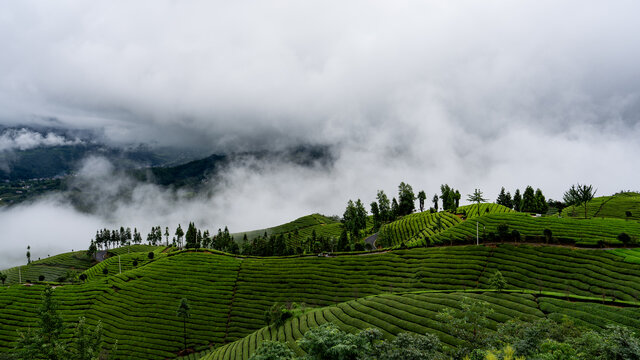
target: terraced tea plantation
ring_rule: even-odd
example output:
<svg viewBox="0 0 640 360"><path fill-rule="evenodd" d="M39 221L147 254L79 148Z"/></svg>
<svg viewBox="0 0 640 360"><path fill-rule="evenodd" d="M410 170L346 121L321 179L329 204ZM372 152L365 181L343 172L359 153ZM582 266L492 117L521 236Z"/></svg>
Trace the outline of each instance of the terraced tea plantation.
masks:
<svg viewBox="0 0 640 360"><path fill-rule="evenodd" d="M144 266L167 255L164 251L166 247L151 246L143 248L137 248L134 250L150 250L154 254L153 258L148 257L149 251L133 252L125 252L120 250L125 248L120 248L113 252L115 254L121 253L123 255L114 255L87 270L83 272L87 277L88 280L94 280L98 278L104 278L112 274L120 274L121 272L130 270ZM130 251L131 249L126 249Z"/></svg>
<svg viewBox="0 0 640 360"><path fill-rule="evenodd" d="M422 242L438 233L461 223L460 218L448 212L433 213L425 212L421 212L405 216L401 219L382 226L380 230L376 245L383 247L390 247L402 245L413 246Z"/></svg>
<svg viewBox="0 0 640 360"><path fill-rule="evenodd" d="M462 299L467 297L487 302L493 312L489 317L487 328L494 332L499 324L511 319L518 319L529 321L545 317L564 321L568 319L580 325L601 329L605 323L627 326L637 330L640 329L640 305L628 305L623 308L595 303L598 299L589 299L563 296L562 294L546 293L540 294L529 292L522 293L514 292L434 292L399 294L385 294L357 299L309 312L299 317L288 320L283 326L277 328L273 326L265 327L238 341L221 347L201 358L209 360L246 360L266 340L286 342L297 354L304 354L295 341L301 338L308 329L330 322L336 324L344 331L355 332L368 328L379 328L387 339L403 332L420 334L429 333L436 334L446 346L454 347L460 345L462 341L449 332L451 330L436 318L437 313L446 308L458 309Z"/></svg>
<svg viewBox="0 0 640 360"><path fill-rule="evenodd" d="M431 237L430 244L467 244L476 242L476 222L478 223L480 236L486 239L492 233L495 237L499 233L498 226L503 224L507 225L509 234L515 229L520 233L523 241L534 242L546 242L544 232L545 228L551 230L552 241L567 244L574 244L579 246L594 247L602 245L613 246L623 245L617 238L619 234L623 232L627 234L633 239L640 240L640 222L617 219L583 219L548 217L533 217L527 214L519 213L505 213L485 215L464 222ZM426 241L417 241L415 245L426 245Z"/></svg>
<svg viewBox="0 0 640 360"><path fill-rule="evenodd" d="M615 218L631 220L640 220L640 194L635 192L625 192L610 196L597 197L587 203L587 217L590 218L598 217L603 218ZM562 210L562 216L571 217L584 218L585 210L584 205L578 206L570 206Z"/></svg>
<svg viewBox="0 0 640 360"><path fill-rule="evenodd" d="M455 213L463 215L468 219L474 218L478 216L501 213L515 213L515 211L504 206L492 203L482 203L480 204L473 204L469 205L461 206L456 209Z"/></svg>
<svg viewBox="0 0 640 360"><path fill-rule="evenodd" d="M20 279L24 282L32 282L39 281L40 276L44 276L44 281L67 281L60 278L70 279L75 277L78 273L91 267L95 262L92 258L86 255L86 251L77 251L57 255L43 259L33 261L28 265L10 268L2 271L7 277L6 284L17 284Z"/></svg>
<svg viewBox="0 0 640 360"><path fill-rule="evenodd" d="M266 232L268 236L275 235L283 235L288 246L295 246L299 245L307 239L312 236L312 232L315 231L317 237L337 238L340 236L343 226L341 222L337 220L318 214L312 214L297 219L291 222L281 225L275 227L247 232L233 234L234 238L239 241L246 233L248 241L261 236L263 236Z"/></svg>
<svg viewBox="0 0 640 360"><path fill-rule="evenodd" d="M182 342L176 334L182 334L182 322L175 314L175 309L181 297L187 297L192 305L192 317L189 321L189 338L194 347L202 347L212 343L222 343L226 333L226 326L240 261L230 257L199 253L179 254L172 256L165 256L146 266L86 282L82 285L72 285L56 288L53 293L61 305L60 310L65 320L70 323L76 321L80 315L87 316L87 323L94 324L99 320L103 321L107 344L112 344L118 339L118 357L134 359L156 359L176 356ZM0 289L0 328L2 332L2 351L10 351L16 341L17 331L25 331L27 326L34 324L42 286L15 286Z"/></svg>
<svg viewBox="0 0 640 360"><path fill-rule="evenodd" d="M566 296L572 294L594 297L598 299L635 302L640 292L640 265L624 261L624 257L605 250L575 250L559 247L540 247L504 245L499 247L467 246L420 248L367 255L349 255L334 257L242 258L203 252L160 252L153 260L118 274L114 269L114 257L104 264L109 270L106 277L100 270L83 284L61 286L53 290L65 322L71 324L84 314L91 325L103 320L107 345L118 341L117 357L125 359L159 359L176 357L182 347L182 321L175 313L180 298L187 298L192 308L191 317L187 321L188 347L196 351L210 350L244 338L265 327L264 312L275 302L303 302L318 310L314 312L329 317L329 313L347 325L357 328L364 323L372 323L392 335L409 325L376 314L371 318L356 314L384 310L384 302L396 299L393 294L427 290L454 292L486 289L494 271L499 268L507 282L507 289L528 290L536 293L550 291ZM10 352L17 339L17 333L34 324L42 286L14 285L0 288L0 352ZM525 294L506 299L503 320L526 305L534 294ZM429 329L438 330L438 326L426 316L414 319L418 330ZM429 295L419 307L426 311L440 300L436 295ZM379 298L348 302L372 295L384 295ZM441 332L444 341L453 346L456 342ZM534 310L521 310L526 314L537 316ZM291 336L306 329L295 330L291 327ZM403 294L400 298L410 298L415 295ZM555 312L564 313L565 305ZM330 310L320 308L337 305ZM307 319L307 327L315 323ZM282 335L290 331L282 328Z"/></svg>

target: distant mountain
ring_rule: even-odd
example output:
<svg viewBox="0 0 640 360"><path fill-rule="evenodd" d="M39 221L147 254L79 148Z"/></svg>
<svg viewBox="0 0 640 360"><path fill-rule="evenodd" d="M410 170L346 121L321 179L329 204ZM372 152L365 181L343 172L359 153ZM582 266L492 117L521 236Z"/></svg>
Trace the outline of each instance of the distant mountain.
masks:
<svg viewBox="0 0 640 360"><path fill-rule="evenodd" d="M187 154L182 150L158 148L152 148L146 145L120 146L107 144L100 136L88 131L51 128L39 128L23 126L17 127L0 127L0 181L22 181L27 180L60 177L70 174L77 170L82 160L89 156L101 156L110 160L116 167L125 169L146 167L163 166L184 162L199 157L193 154Z"/></svg>
<svg viewBox="0 0 640 360"><path fill-rule="evenodd" d="M82 160L88 156L97 155L105 157L119 170L140 182L149 183L165 187L178 188L189 188L196 193L205 184L221 175L227 167L236 164L242 164L248 166L258 166L262 163L273 162L288 163L303 167L314 166L329 166L334 162L329 148L325 146L301 146L279 151L268 151L222 154L215 154L192 161L193 152L167 149L152 149L144 146L122 149L84 142L80 144L52 146L43 146L22 150L0 151L0 165L4 160L4 170L0 170L0 205L13 205L30 200L44 194L60 191L65 193L76 207L82 211L91 212L95 209L94 199L88 185L72 175L78 170ZM115 194L116 198L127 197L132 189L121 189L122 194Z"/></svg>
<svg viewBox="0 0 640 360"><path fill-rule="evenodd" d="M12 181L45 178L61 177L69 174L76 170L82 160L88 156L95 155L104 156L119 167L124 168L133 168L147 166L157 166L163 164L165 160L147 148L139 148L127 150L112 148L96 144L77 144L34 148L25 150L16 150L9 152L0 152L0 163L4 164L0 169L0 180L7 180Z"/></svg>
<svg viewBox="0 0 640 360"><path fill-rule="evenodd" d="M227 165L244 163L248 161L263 162L276 161L294 164L300 166L312 166L318 164L322 166L329 166L334 161L329 148L325 146L308 146L300 146L280 151L266 151L223 154L214 154L207 157L175 166L159 166L146 169L136 169L131 172L137 180L153 183L158 185L179 187L190 186L196 186L218 175Z"/></svg>
<svg viewBox="0 0 640 360"><path fill-rule="evenodd" d="M177 166L165 167L159 166L146 169L137 169L130 172L137 180L153 183L158 185L179 187L190 186L194 186L206 180L209 176L214 175L224 166L229 163L229 156L214 154L205 158L188 162Z"/></svg>

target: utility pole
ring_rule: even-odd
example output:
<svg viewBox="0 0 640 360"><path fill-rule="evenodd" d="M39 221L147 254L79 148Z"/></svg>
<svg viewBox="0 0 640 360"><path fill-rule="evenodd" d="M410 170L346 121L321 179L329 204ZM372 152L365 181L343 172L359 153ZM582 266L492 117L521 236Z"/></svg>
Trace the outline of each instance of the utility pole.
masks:
<svg viewBox="0 0 640 360"><path fill-rule="evenodd" d="M121 266L120 255L118 255L119 268L119 272L121 275Z"/></svg>
<svg viewBox="0 0 640 360"><path fill-rule="evenodd" d="M479 238L478 221L476 221L476 233L477 245L479 245Z"/></svg>

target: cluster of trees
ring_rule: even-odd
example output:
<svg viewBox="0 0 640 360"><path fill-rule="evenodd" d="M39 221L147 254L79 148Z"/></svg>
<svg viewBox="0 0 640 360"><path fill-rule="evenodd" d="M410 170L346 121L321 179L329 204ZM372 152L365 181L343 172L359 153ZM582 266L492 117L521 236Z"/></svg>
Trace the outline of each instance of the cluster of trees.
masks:
<svg viewBox="0 0 640 360"><path fill-rule="evenodd" d="M419 335L400 333L394 340L385 340L378 329L365 329L356 334L347 333L330 323L308 330L302 339L297 340L297 345L307 353L298 358L285 343L269 341L264 341L259 349L251 356L249 360L308 360L312 359L333 360L367 360L470 359L503 360L530 359L606 360L616 359L640 360L640 337L628 328L620 326L608 325L605 329L599 330L581 327L566 318L559 322L546 318L530 322L514 319L498 325L497 331L491 330L493 309L486 302L465 297L460 303L460 309L448 308L439 312L436 317L445 327L446 331L462 341L457 348L445 347L437 336L431 334Z"/></svg>
<svg viewBox="0 0 640 360"><path fill-rule="evenodd" d="M442 209L445 211L449 211L453 212L459 207L459 203L461 196L460 192L447 184L443 184L440 188L441 191L440 198L442 205ZM438 197L436 193L433 198L434 208L433 206L433 211L438 212Z"/></svg>
<svg viewBox="0 0 640 360"><path fill-rule="evenodd" d="M547 212L549 208L549 204L547 202L545 197L539 188L534 191L533 187L527 186L521 195L519 188L515 190L513 197L511 195L509 191L505 192L505 188L503 186L496 200L496 203L521 212L539 213L542 214Z"/></svg>
<svg viewBox="0 0 640 360"><path fill-rule="evenodd" d="M334 359L347 360L366 359L389 360L428 360L440 358L439 353L443 348L442 344L436 336L431 334L421 335L415 335L407 333L402 333L392 340L385 340L381 331L377 329L366 329L356 334L352 334L342 331L335 324L327 323L309 330L297 342L298 346L307 354L299 357L284 343L271 341L265 341L249 359L254 360L330 360Z"/></svg>
<svg viewBox="0 0 640 360"><path fill-rule="evenodd" d="M240 252L239 246L231 235L227 227L223 229L218 229L217 235L211 235L208 230L197 229L194 223L192 221L188 226L186 234L184 235L185 241L185 248L190 249L207 248L237 254ZM178 238L178 244L181 244L182 234L183 234L180 224L175 232Z"/></svg>
<svg viewBox="0 0 640 360"><path fill-rule="evenodd" d="M166 226L163 233L161 226L153 226L147 235L146 239L148 244L156 246L164 243L168 246L170 245L189 249L194 248L209 248L239 254L239 247L230 234L227 226L224 230L218 229L217 235L211 235L208 230L197 229L192 221L188 226L186 234L179 223L176 229L175 234L170 243L169 239L170 235L169 227ZM142 243L142 236L135 227L132 233L130 228L119 227L120 229L111 230L107 229L98 230L94 239L89 246L88 255L94 255L98 250L103 249L107 250L114 247Z"/></svg>
<svg viewBox="0 0 640 360"><path fill-rule="evenodd" d="M472 359L502 359L506 358L591 360L626 359L640 360L640 338L628 328L619 326L609 325L603 330L597 330L581 327L566 318L559 322L546 318L530 322L514 319L499 325L496 332L489 330L490 317L493 312L488 303L465 297L460 304L460 309L447 308L437 315L438 320L442 322L451 334L464 341L463 345L454 350L449 350L449 355L456 359L468 357Z"/></svg>
<svg viewBox="0 0 640 360"><path fill-rule="evenodd" d="M345 227L342 232L339 238L329 236L317 235L316 231L312 230L311 235L302 240L299 244L292 239L299 237L298 230L286 234L268 235L265 231L265 235L248 240L246 233L243 239L241 249L241 254L245 255L260 256L278 256L299 255L307 253L317 253L343 251L358 251L365 250L365 245L360 242L355 242L353 236L350 238Z"/></svg>
<svg viewBox="0 0 640 360"><path fill-rule="evenodd" d="M110 230L105 228L97 231L93 241L97 249L107 249L119 246L124 246L132 242L138 244L142 242L142 237L135 227L133 235L130 228L119 227L121 228L119 229Z"/></svg>
<svg viewBox="0 0 640 360"><path fill-rule="evenodd" d="M578 183L565 192L563 197L563 201L559 201L550 199L547 201L539 188L534 191L530 185L526 187L524 193L521 194L519 189L515 189L513 197L503 186L496 200L496 203L521 212L539 213L541 214L546 213L551 208L555 208L559 213L564 208L568 206L584 206L584 210L585 218L587 218L588 202L594 198L596 191L592 185L582 185Z"/></svg>
<svg viewBox="0 0 640 360"><path fill-rule="evenodd" d="M291 243L292 233L288 233L285 238L284 234L273 235L269 236L266 231L263 236L259 236L248 241L247 234L244 235L240 253L244 255L261 256L283 256L292 255L303 252L302 248L293 248L287 245L287 238Z"/></svg>
<svg viewBox="0 0 640 360"><path fill-rule="evenodd" d="M153 245L156 246L162 243L163 237L162 239L163 235L162 230L160 226L154 226L148 234L146 240L149 245ZM168 238L169 236L168 227L165 229L166 243L165 243L168 247ZM141 239L140 239L136 241L133 242L137 244L141 243Z"/></svg>
<svg viewBox="0 0 640 360"><path fill-rule="evenodd" d="M353 239L358 239L361 233L366 229L368 213L360 199L358 199L355 203L351 200L349 200L345 211L343 215L342 222L346 231L350 234Z"/></svg>
<svg viewBox="0 0 640 360"><path fill-rule="evenodd" d="M398 198L393 197L391 202L383 190L378 190L376 198L377 202L375 201L370 204L374 231L377 231L382 224L393 221L399 217L413 213L415 210L415 203L416 197L411 185L401 182L398 188ZM421 211L424 207L424 201L426 198L424 191L420 191L418 198L419 198Z"/></svg>

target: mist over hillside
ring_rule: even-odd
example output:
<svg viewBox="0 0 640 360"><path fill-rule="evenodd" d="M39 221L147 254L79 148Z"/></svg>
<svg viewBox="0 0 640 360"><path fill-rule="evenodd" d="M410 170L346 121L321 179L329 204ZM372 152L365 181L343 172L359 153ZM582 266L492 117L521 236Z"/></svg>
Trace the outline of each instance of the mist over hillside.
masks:
<svg viewBox="0 0 640 360"><path fill-rule="evenodd" d="M279 4L240 1L229 4L198 2L178 5L170 1L156 1L151 8L144 4L81 3L44 4L26 1L6 6L0 19L0 123L7 128L44 130L31 139L15 132L0 142L11 156L28 156L38 151L74 151L98 142L121 154L142 154L127 150L132 143L152 150L145 166L182 164L216 154L280 154L288 149L319 146L328 149L331 161L301 164L281 156L242 156L195 190L149 181L163 178L162 171L134 175L121 170L127 156L103 156L92 151L78 158L69 185L75 199L56 192L31 202L0 210L0 224L5 232L1 264L11 265L24 260L23 251L29 243L36 258L54 246L59 251L85 247L99 226L132 226L145 232L155 225L174 227L192 221L211 230L226 225L234 232L269 227L312 213L341 214L348 199L360 199L368 205L380 188L393 195L402 180L432 196L444 182L453 185L465 195L479 187L493 200L502 186L512 190L530 185L541 188L548 197L558 199L573 182L594 184L600 195L637 188L640 163L640 46L637 2L623 2L601 4L526 2L397 4L367 1L301 4L289 0ZM17 158L4 157L5 165Z"/></svg>

